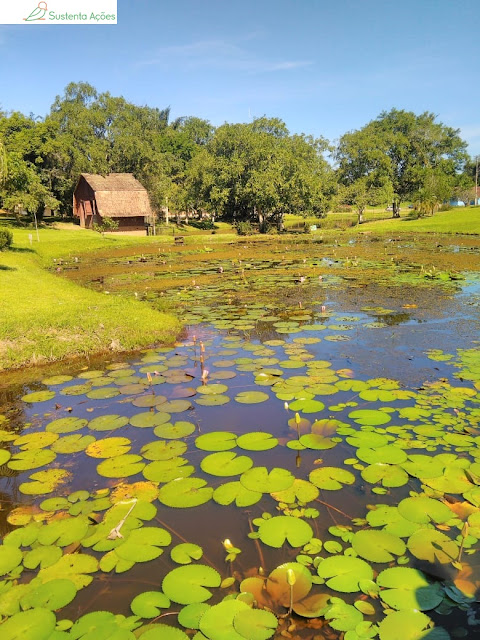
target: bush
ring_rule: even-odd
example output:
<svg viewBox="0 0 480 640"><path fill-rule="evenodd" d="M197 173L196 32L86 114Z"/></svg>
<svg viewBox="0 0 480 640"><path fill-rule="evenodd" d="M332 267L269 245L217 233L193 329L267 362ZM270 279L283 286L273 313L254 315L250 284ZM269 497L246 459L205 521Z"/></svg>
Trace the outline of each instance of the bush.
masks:
<svg viewBox="0 0 480 640"><path fill-rule="evenodd" d="M93 223L93 230L101 233L118 230L119 222L109 217L103 217L101 224Z"/></svg>
<svg viewBox="0 0 480 640"><path fill-rule="evenodd" d="M254 230L250 222L248 221L239 221L236 226L237 234L240 235L249 235L253 234Z"/></svg>
<svg viewBox="0 0 480 640"><path fill-rule="evenodd" d="M352 209L351 205L344 205L338 204L340 205L336 205L333 211L335 212L333 213L352 213Z"/></svg>
<svg viewBox="0 0 480 640"><path fill-rule="evenodd" d="M448 211L452 209L452 207L450 204L446 203L439 206L438 210L439 212L443 212Z"/></svg>
<svg viewBox="0 0 480 640"><path fill-rule="evenodd" d="M210 220L193 220L189 221L189 226L202 230L212 230L220 228L216 225Z"/></svg>
<svg viewBox="0 0 480 640"><path fill-rule="evenodd" d="M11 247L13 240L13 235L11 231L7 230L0 230L0 251L5 250L3 249L8 249Z"/></svg>

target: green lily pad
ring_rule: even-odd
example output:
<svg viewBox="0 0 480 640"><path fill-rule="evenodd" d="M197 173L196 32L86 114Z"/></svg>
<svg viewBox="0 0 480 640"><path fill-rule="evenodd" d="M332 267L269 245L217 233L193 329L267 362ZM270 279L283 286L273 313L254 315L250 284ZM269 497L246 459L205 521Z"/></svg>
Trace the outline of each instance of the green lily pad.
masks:
<svg viewBox="0 0 480 640"><path fill-rule="evenodd" d="M360 580L373 580L373 571L369 564L362 559L348 556L336 555L325 559L318 565L317 572L320 577L326 580L327 586L336 591L348 593L356 592L361 590L359 584Z"/></svg>
<svg viewBox="0 0 480 640"><path fill-rule="evenodd" d="M440 583L430 583L422 572L415 569L403 567L395 567L384 570L377 577L377 583L382 589L379 594L381 599L390 607L397 610L412 609L423 611L433 609L438 606L443 599L443 590Z"/></svg>
<svg viewBox="0 0 480 640"><path fill-rule="evenodd" d="M349 413L348 417L352 419L359 424L363 425L374 426L382 425L387 423L391 421L391 418L389 414L384 412L370 409L361 409L359 410L355 410Z"/></svg>
<svg viewBox="0 0 480 640"><path fill-rule="evenodd" d="M131 442L128 438L122 437L110 437L95 441L87 446L85 453L89 456L95 458L110 458L119 456L128 453L131 447Z"/></svg>
<svg viewBox="0 0 480 640"><path fill-rule="evenodd" d="M212 475L221 477L239 475L243 473L252 467L253 463L252 459L247 456L240 456L230 451L223 451L210 454L203 458L200 464L201 469L206 473Z"/></svg>
<svg viewBox="0 0 480 640"><path fill-rule="evenodd" d="M369 529L365 529L355 533L352 540L352 547L360 557L370 561L379 563L395 561L395 556L403 556L406 550L406 545L400 538L388 532Z"/></svg>
<svg viewBox="0 0 480 640"><path fill-rule="evenodd" d="M54 520L43 526L40 530L38 536L38 541L43 545L51 545L55 544L61 547L67 546L84 538L87 533L90 524L88 518L84 516L74 517Z"/></svg>
<svg viewBox="0 0 480 640"><path fill-rule="evenodd" d="M179 564L190 564L194 560L198 560L202 557L203 553L203 549L199 545L191 543L181 543L172 548L170 554L173 561Z"/></svg>
<svg viewBox="0 0 480 640"><path fill-rule="evenodd" d="M155 427L154 434L159 437L167 439L174 439L186 437L194 433L196 429L196 425L190 422L184 421L178 421L173 424L168 422Z"/></svg>
<svg viewBox="0 0 480 640"><path fill-rule="evenodd" d="M309 481L320 489L331 490L340 490L345 485L352 485L355 481L355 476L350 472L342 468L330 467L321 467L310 472L309 477Z"/></svg>
<svg viewBox="0 0 480 640"><path fill-rule="evenodd" d="M55 420L49 423L45 427L46 431L61 434L70 433L81 429L89 422L85 419L77 418L72 416Z"/></svg>
<svg viewBox="0 0 480 640"><path fill-rule="evenodd" d="M44 608L36 608L26 611L20 612L6 620L1 627L3 640L47 640L54 630L56 622L55 616L53 612Z"/></svg>
<svg viewBox="0 0 480 640"><path fill-rule="evenodd" d="M145 619L155 618L160 615L162 609L170 608L170 601L166 595L159 591L147 591L149 592L144 592L136 596L131 603L131 610L135 615Z"/></svg>
<svg viewBox="0 0 480 640"><path fill-rule="evenodd" d="M110 478L119 478L131 476L141 472L145 465L141 456L130 454L124 454L113 458L107 459L97 465L97 473L102 476Z"/></svg>
<svg viewBox="0 0 480 640"><path fill-rule="evenodd" d="M239 481L235 481L226 483L217 487L213 493L213 498L216 503L223 505L228 505L234 502L237 507L246 507L257 503L261 498L263 494L259 492L246 489Z"/></svg>
<svg viewBox="0 0 480 640"><path fill-rule="evenodd" d="M135 427L140 428L149 428L164 424L170 420L170 414L162 411L157 413L153 412L143 412L136 414L129 419L130 424Z"/></svg>
<svg viewBox="0 0 480 640"><path fill-rule="evenodd" d="M30 482L21 483L19 487L20 492L29 495L41 495L53 492L57 486L68 478L70 474L66 471L61 469L48 469L48 470L36 472L30 476Z"/></svg>
<svg viewBox="0 0 480 640"><path fill-rule="evenodd" d="M400 638L399 634L401 629L401 636L402 640L420 640L424 637L427 640L429 634L424 632L430 622L430 618L422 612L413 610L411 611L400 611L391 613L382 620L379 625L379 634L380 640L396 640Z"/></svg>
<svg viewBox="0 0 480 640"><path fill-rule="evenodd" d="M55 391L46 390L42 391L33 392L22 397L22 401L29 403L33 403L44 402L50 400L56 396Z"/></svg>
<svg viewBox="0 0 480 640"><path fill-rule="evenodd" d="M324 403L313 399L304 399L306 400L299 399L301 400L296 400L290 404L290 409L294 411L300 411L304 413L315 413L323 411L325 407Z"/></svg>
<svg viewBox="0 0 480 640"><path fill-rule="evenodd" d="M58 546L51 545L47 546L41 546L37 547L26 553L23 562L24 567L28 569L36 569L37 567L44 568L53 565L59 560L62 555L62 549Z"/></svg>
<svg viewBox="0 0 480 640"><path fill-rule="evenodd" d="M241 610L236 613L233 619L233 628L243 637L252 640L266 640L273 636L278 626L278 621L276 617L273 613L264 610L247 608Z"/></svg>
<svg viewBox="0 0 480 640"><path fill-rule="evenodd" d="M312 588L312 577L310 572L306 567L299 563L293 562L289 562L280 565L270 573L265 584L266 590L274 602L282 606L289 607L291 596L294 603L306 597ZM291 573L294 573L294 583L291 588L289 581L291 581Z"/></svg>
<svg viewBox="0 0 480 640"><path fill-rule="evenodd" d="M452 511L444 504L438 500L424 496L417 496L403 499L398 505L398 511L406 519L419 524L426 524L432 522L439 524L445 523L453 517Z"/></svg>
<svg viewBox="0 0 480 640"><path fill-rule="evenodd" d="M223 394L228 390L228 386L223 384L217 383L207 384L196 388L196 392L203 395L214 395Z"/></svg>
<svg viewBox="0 0 480 640"><path fill-rule="evenodd" d="M195 440L195 446L199 449L206 451L211 451L213 452L230 450L236 446L237 437L234 433L219 431L199 435Z"/></svg>
<svg viewBox="0 0 480 640"><path fill-rule="evenodd" d="M195 472L195 466L186 464L188 461L183 458L177 457L169 460L161 460L155 461L145 466L143 470L143 474L146 479L155 482L169 482L178 478L187 478Z"/></svg>
<svg viewBox="0 0 480 640"><path fill-rule="evenodd" d="M278 443L278 439L274 437L270 433L258 431L260 432L252 432L244 434L238 437L236 443L242 449L250 451L264 451L272 449L276 447Z"/></svg>
<svg viewBox="0 0 480 640"><path fill-rule="evenodd" d="M113 387L102 387L104 388L94 389L88 392L87 392L86 396L91 399L99 400L104 399L109 399L117 396L121 393L117 388Z"/></svg>
<svg viewBox="0 0 480 640"><path fill-rule="evenodd" d="M85 450L91 443L95 442L95 437L91 435L73 434L59 438L51 447L55 453L66 454L79 452Z"/></svg>
<svg viewBox="0 0 480 640"><path fill-rule="evenodd" d="M409 478L404 469L396 465L380 463L376 463L370 465L361 471L362 478L367 482L374 484L381 482L383 487L398 487L406 485Z"/></svg>
<svg viewBox="0 0 480 640"><path fill-rule="evenodd" d="M178 508L186 508L198 506L207 502L212 498L213 490L203 479L189 477L191 478L178 478L165 484L160 490L158 500L167 506Z"/></svg>
<svg viewBox="0 0 480 640"><path fill-rule="evenodd" d="M196 404L203 406L221 406L227 404L230 400L229 396L225 395L206 395L199 397L195 400Z"/></svg>
<svg viewBox="0 0 480 640"><path fill-rule="evenodd" d="M308 618L315 618L320 617L330 598L330 594L314 594L307 597L298 602L294 603L293 609L297 615Z"/></svg>
<svg viewBox="0 0 480 640"><path fill-rule="evenodd" d="M55 375L57 376L53 376L43 379L41 383L47 386L52 386L64 384L72 380L72 376L66 375Z"/></svg>
<svg viewBox="0 0 480 640"><path fill-rule="evenodd" d="M268 400L270 396L266 393L257 391L244 391L239 393L235 397L235 401L239 403L246 404L255 404L264 402Z"/></svg>
<svg viewBox="0 0 480 640"><path fill-rule="evenodd" d="M259 537L263 543L275 548L280 548L287 540L293 548L301 547L307 543L313 536L313 531L310 525L306 522L300 519L290 516L277 516L261 521L258 531Z"/></svg>
<svg viewBox="0 0 480 640"><path fill-rule="evenodd" d="M162 548L170 544L172 539L170 533L164 529L156 527L144 527L131 531L125 541L116 548L115 552L121 559L133 562L147 562L160 556L163 552Z"/></svg>
<svg viewBox="0 0 480 640"><path fill-rule="evenodd" d="M0 545L0 575L4 575L8 573L19 565L22 561L23 556L22 552L18 549L9 545Z"/></svg>
<svg viewBox="0 0 480 640"><path fill-rule="evenodd" d="M27 449L29 450L19 452L10 459L7 465L10 469L21 471L38 468L46 465L53 461L56 457L56 453L48 449Z"/></svg>
<svg viewBox="0 0 480 640"><path fill-rule="evenodd" d="M305 434L300 437L300 443L305 447L314 450L326 450L334 448L338 444L331 439L315 433L311 433L309 434Z"/></svg>
<svg viewBox="0 0 480 640"><path fill-rule="evenodd" d="M295 479L292 486L285 490L271 493L272 496L276 501L290 504L296 501L307 503L316 499L319 494L319 489L310 482L300 479Z"/></svg>
<svg viewBox="0 0 480 640"><path fill-rule="evenodd" d="M179 604L188 604L204 602L209 599L213 594L207 588L219 587L221 582L221 575L214 569L206 565L198 564L191 564L178 567L169 572L162 581L162 590L170 600Z"/></svg>
<svg viewBox="0 0 480 640"><path fill-rule="evenodd" d="M237 614L243 611L252 611L248 605L238 600L227 600L211 607L206 611L200 620L200 630L204 636L210 640L245 640L245 637L241 635L234 629L233 622Z"/></svg>
<svg viewBox="0 0 480 640"><path fill-rule="evenodd" d="M285 490L292 486L295 478L288 470L281 468L274 468L269 472L266 467L254 467L243 473L240 479L241 484L247 489L254 492L269 493Z"/></svg>
<svg viewBox="0 0 480 640"><path fill-rule="evenodd" d="M210 607L210 605L203 603L192 603L194 604L187 605L182 608L178 615L178 621L184 628L191 629L199 629L200 620L204 614ZM202 640L200 638L196 640Z"/></svg>
<svg viewBox="0 0 480 640"><path fill-rule="evenodd" d="M32 609L36 607L40 607L54 611L64 607L73 601L77 593L77 588L71 580L65 579L55 579L38 586L30 591L21 599L20 604L23 609Z"/></svg>
<svg viewBox="0 0 480 640"><path fill-rule="evenodd" d="M388 445L384 446L371 448L364 448L364 447L357 449L356 457L369 464L380 463L397 464L405 462L407 459L407 455L404 450L394 445Z"/></svg>
<svg viewBox="0 0 480 640"><path fill-rule="evenodd" d="M323 615L328 622L329 626L338 631L352 631L363 622L363 614L353 606L346 603L339 598L330 598L330 602L323 612Z"/></svg>
<svg viewBox="0 0 480 640"><path fill-rule="evenodd" d="M98 569L98 562L96 558L82 553L64 555L54 564L46 568L40 570L38 577L44 583L56 579L70 579L78 589L88 586L94 578L88 574L95 573Z"/></svg>
<svg viewBox="0 0 480 640"><path fill-rule="evenodd" d="M410 537L407 544L409 551L417 558L428 561L432 563L437 562L444 564L457 561L459 550L457 543L441 532L433 529L420 529L413 533Z"/></svg>
<svg viewBox="0 0 480 640"><path fill-rule="evenodd" d="M148 460L159 461L166 461L182 455L187 449L187 445L184 441L168 440L170 441L162 440L157 440L143 446L140 452L143 457Z"/></svg>
<svg viewBox="0 0 480 640"><path fill-rule="evenodd" d="M89 429L96 431L110 431L118 429L128 424L129 418L118 415L103 415L105 416L100 416L91 420L88 424Z"/></svg>

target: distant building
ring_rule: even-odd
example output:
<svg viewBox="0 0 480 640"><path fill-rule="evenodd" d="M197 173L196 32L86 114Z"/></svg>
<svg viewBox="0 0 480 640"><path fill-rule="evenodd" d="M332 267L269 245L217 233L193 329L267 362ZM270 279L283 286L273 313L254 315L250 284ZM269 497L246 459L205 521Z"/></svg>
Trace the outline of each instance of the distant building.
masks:
<svg viewBox="0 0 480 640"><path fill-rule="evenodd" d="M73 212L80 220L80 226L86 228L92 228L94 224L101 224L104 217L108 217L118 222L118 232L146 230L146 217L152 215L148 194L145 188L130 173L113 173L106 176L83 173L80 177L73 196Z"/></svg>
<svg viewBox="0 0 480 640"><path fill-rule="evenodd" d="M471 192L471 197L468 203L459 199L457 197L453 197L449 200L449 204L452 206L464 207L466 204L473 205L480 203L480 187L476 187L476 198L475 195L475 187L472 187Z"/></svg>

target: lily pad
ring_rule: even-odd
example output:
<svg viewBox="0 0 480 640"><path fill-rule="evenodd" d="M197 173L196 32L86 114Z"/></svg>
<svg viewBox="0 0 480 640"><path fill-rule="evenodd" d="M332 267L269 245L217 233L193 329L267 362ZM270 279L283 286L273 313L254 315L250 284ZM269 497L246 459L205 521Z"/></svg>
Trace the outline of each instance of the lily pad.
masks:
<svg viewBox="0 0 480 640"><path fill-rule="evenodd" d="M419 524L426 524L432 522L439 524L445 523L453 517L452 511L444 504L438 500L424 496L417 496L403 499L398 505L398 511L406 519Z"/></svg>
<svg viewBox="0 0 480 640"><path fill-rule="evenodd" d="M266 640L274 635L278 625L278 621L276 617L273 613L264 610L247 608L241 610L236 613L233 619L233 628L243 637L252 640Z"/></svg>
<svg viewBox="0 0 480 640"><path fill-rule="evenodd" d="M348 556L337 555L325 559L318 565L317 572L320 577L326 580L327 586L336 591L348 593L356 592L361 590L359 584L360 580L373 580L373 571L369 564L362 559Z"/></svg>
<svg viewBox="0 0 480 640"><path fill-rule="evenodd" d="M261 521L258 532L260 538L263 543L275 548L279 548L287 541L294 548L303 547L313 536L313 531L310 525L306 522L300 519L290 516L277 516Z"/></svg>
<svg viewBox="0 0 480 640"><path fill-rule="evenodd" d="M21 599L20 604L23 609L32 609L36 607L40 607L54 611L64 607L73 601L77 593L77 588L71 580L58 578L47 582L38 586L30 591Z"/></svg>
<svg viewBox="0 0 480 640"><path fill-rule="evenodd" d="M265 584L266 590L275 603L287 607L290 605L290 600L291 596L294 603L306 597L312 588L312 576L310 572L306 567L299 563L293 562L289 562L280 565L270 573ZM295 584L291 585L292 579L292 572Z"/></svg>
<svg viewBox="0 0 480 640"><path fill-rule="evenodd" d="M199 436L195 439L195 446L199 449L206 451L211 451L213 452L230 450L236 446L237 437L234 433L221 431L216 431L214 432L206 433Z"/></svg>
<svg viewBox="0 0 480 640"><path fill-rule="evenodd" d="M428 561L432 563L438 562L444 564L456 561L459 553L459 547L455 542L442 532L432 529L420 529L413 533L410 537L407 544L409 551L417 558Z"/></svg>
<svg viewBox="0 0 480 640"><path fill-rule="evenodd" d="M119 478L131 476L141 472L145 465L141 456L130 454L124 454L103 461L97 465L97 473L102 476L110 478Z"/></svg>
<svg viewBox="0 0 480 640"><path fill-rule="evenodd" d="M100 416L91 420L88 424L89 429L96 431L112 431L120 428L128 424L128 418L118 415L103 415L105 416Z"/></svg>
<svg viewBox="0 0 480 640"><path fill-rule="evenodd" d="M203 458L200 464L201 469L206 473L211 475L223 477L228 476L240 475L252 467L253 463L252 459L247 456L239 456L230 451L220 451L222 452L213 453Z"/></svg>
<svg viewBox="0 0 480 640"><path fill-rule="evenodd" d="M50 390L41 391L33 392L22 397L22 401L29 403L33 403L44 402L50 400L56 396L55 392Z"/></svg>
<svg viewBox="0 0 480 640"><path fill-rule="evenodd" d="M321 467L310 472L309 477L311 483L321 489L330 490L340 490L345 485L352 485L355 481L355 476L350 472L344 469L335 467Z"/></svg>
<svg viewBox="0 0 480 640"><path fill-rule="evenodd" d="M269 472L266 467L254 467L243 473L240 479L241 484L247 489L254 492L269 493L285 490L292 486L295 478L288 470L281 468L274 468Z"/></svg>
<svg viewBox="0 0 480 640"><path fill-rule="evenodd" d="M162 581L162 590L170 600L179 604L188 604L204 602L209 599L213 594L207 588L219 587L221 582L221 576L216 570L209 566L200 564L191 564L178 567L169 572Z"/></svg>
<svg viewBox="0 0 480 640"><path fill-rule="evenodd" d="M202 479L189 477L191 478L178 478L165 484L160 490L158 500L167 506L178 508L188 508L198 506L208 502L211 498L213 493L213 489L207 486L206 481Z"/></svg>
<svg viewBox="0 0 480 640"><path fill-rule="evenodd" d="M406 550L406 545L400 538L388 532L369 529L365 529L355 533L352 540L352 547L360 557L370 561L379 563L395 561L395 556L403 556Z"/></svg>
<svg viewBox="0 0 480 640"><path fill-rule="evenodd" d="M382 589L379 594L381 599L390 607L397 610L412 609L423 611L433 609L438 606L443 599L443 590L440 583L430 583L422 572L415 569L404 567L395 567L384 570L377 577L377 583Z"/></svg>
<svg viewBox="0 0 480 640"><path fill-rule="evenodd" d="M227 505L235 503L237 507L246 507L257 503L261 498L263 494L259 492L247 489L238 481L234 482L228 482L216 488L213 494L214 501L222 505Z"/></svg>
<svg viewBox="0 0 480 640"><path fill-rule="evenodd" d="M72 417L61 418L53 421L49 423L45 426L46 431L61 434L70 433L81 429L89 422L85 419L78 418L71 416Z"/></svg>
<svg viewBox="0 0 480 640"><path fill-rule="evenodd" d="M278 439L274 437L270 433L257 431L259 432L252 432L244 434L238 437L236 443L242 449L250 451L264 451L272 449L276 447L278 443Z"/></svg>
<svg viewBox="0 0 480 640"><path fill-rule="evenodd" d="M170 608L170 600L165 594L159 591L147 591L149 592L144 592L135 597L131 603L131 610L135 615L145 619L155 618L160 615L162 609Z"/></svg>
<svg viewBox="0 0 480 640"><path fill-rule="evenodd" d="M359 424L363 425L376 426L385 424L391 421L391 418L389 414L384 412L370 409L362 409L358 410L355 410L349 413L348 417L352 419Z"/></svg>
<svg viewBox="0 0 480 640"><path fill-rule="evenodd" d="M269 399L269 395L263 392L255 391L244 391L239 393L235 397L235 401L239 403L246 404L255 404L264 402Z"/></svg>
<svg viewBox="0 0 480 640"><path fill-rule="evenodd" d="M6 620L1 627L3 640L45 640L50 637L55 628L56 620L54 613L48 609L42 608L37 608L26 611L20 612Z"/></svg>

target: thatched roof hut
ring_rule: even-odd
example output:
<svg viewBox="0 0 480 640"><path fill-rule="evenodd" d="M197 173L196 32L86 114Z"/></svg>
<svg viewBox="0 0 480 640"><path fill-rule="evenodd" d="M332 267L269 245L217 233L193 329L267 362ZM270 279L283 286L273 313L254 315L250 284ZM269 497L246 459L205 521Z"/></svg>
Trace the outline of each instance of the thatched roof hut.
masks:
<svg viewBox="0 0 480 640"><path fill-rule="evenodd" d="M73 209L74 215L78 216L82 227L91 228L95 223L101 224L103 218L108 217L118 222L118 231L145 230L145 217L152 215L148 194L146 190L132 174L124 173L113 173L106 176L83 173L80 177L73 196Z"/></svg>

